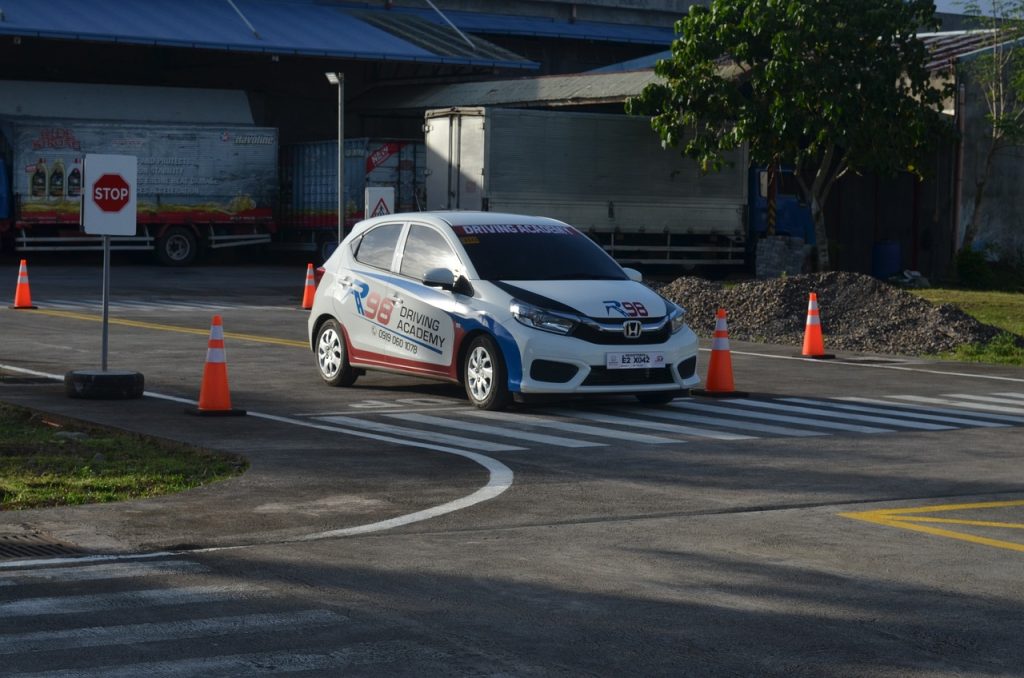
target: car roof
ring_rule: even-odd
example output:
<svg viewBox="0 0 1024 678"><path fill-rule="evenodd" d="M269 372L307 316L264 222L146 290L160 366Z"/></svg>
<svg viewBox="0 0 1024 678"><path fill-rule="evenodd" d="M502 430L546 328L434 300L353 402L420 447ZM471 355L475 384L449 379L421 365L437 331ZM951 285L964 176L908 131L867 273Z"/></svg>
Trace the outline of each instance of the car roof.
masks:
<svg viewBox="0 0 1024 678"><path fill-rule="evenodd" d="M380 223L392 223L396 221L411 220L429 223L439 226L456 226L510 224L564 224L564 222L545 217L486 211L429 211L427 212L418 212L398 213L376 217L359 222L353 229L361 231Z"/></svg>

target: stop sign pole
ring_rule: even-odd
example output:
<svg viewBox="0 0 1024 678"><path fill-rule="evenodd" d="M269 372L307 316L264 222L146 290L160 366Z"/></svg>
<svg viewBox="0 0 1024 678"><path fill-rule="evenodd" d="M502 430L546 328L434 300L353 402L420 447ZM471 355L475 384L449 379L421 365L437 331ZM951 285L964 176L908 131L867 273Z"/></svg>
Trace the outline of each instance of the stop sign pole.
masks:
<svg viewBox="0 0 1024 678"><path fill-rule="evenodd" d="M143 375L135 371L108 371L109 302L110 280L110 244L112 235L135 236L137 226L137 158L133 156L94 154L86 154L84 164L84 187L81 212L83 229L87 234L103 236L102 335L101 370L74 370L65 375L66 392L72 397L105 399L141 398L144 388Z"/></svg>

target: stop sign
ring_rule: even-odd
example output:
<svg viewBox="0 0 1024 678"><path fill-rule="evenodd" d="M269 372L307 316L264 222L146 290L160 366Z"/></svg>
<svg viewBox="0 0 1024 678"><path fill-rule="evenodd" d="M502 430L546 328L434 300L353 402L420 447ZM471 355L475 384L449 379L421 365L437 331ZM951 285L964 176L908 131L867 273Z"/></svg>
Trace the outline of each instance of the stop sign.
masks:
<svg viewBox="0 0 1024 678"><path fill-rule="evenodd" d="M93 184L92 197L99 209L104 212L118 212L128 204L130 196L130 190L129 185L121 175L108 173L103 175Z"/></svg>

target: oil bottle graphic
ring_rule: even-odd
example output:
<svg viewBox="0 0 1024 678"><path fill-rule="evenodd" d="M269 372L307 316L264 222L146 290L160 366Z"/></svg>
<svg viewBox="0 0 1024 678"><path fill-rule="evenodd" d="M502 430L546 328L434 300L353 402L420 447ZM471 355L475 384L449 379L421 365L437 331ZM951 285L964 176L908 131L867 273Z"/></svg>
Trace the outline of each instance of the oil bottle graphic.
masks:
<svg viewBox="0 0 1024 678"><path fill-rule="evenodd" d="M54 163L49 176L49 197L54 198L63 198L65 185L65 167L62 160L57 159Z"/></svg>
<svg viewBox="0 0 1024 678"><path fill-rule="evenodd" d="M67 176L67 196L70 198L78 198L81 194L81 172L79 168L75 166ZM76 165L78 161L76 160Z"/></svg>
<svg viewBox="0 0 1024 678"><path fill-rule="evenodd" d="M30 182L30 195L34 198L45 198L47 195L47 184L48 178L45 160L39 159L36 165L35 171L32 176Z"/></svg>

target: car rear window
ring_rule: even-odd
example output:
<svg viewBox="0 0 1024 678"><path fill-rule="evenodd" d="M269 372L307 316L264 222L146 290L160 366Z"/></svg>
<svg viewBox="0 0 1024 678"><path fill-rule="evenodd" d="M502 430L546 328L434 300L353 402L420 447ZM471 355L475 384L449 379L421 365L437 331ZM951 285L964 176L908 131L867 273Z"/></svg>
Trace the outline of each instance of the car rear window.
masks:
<svg viewBox="0 0 1024 678"><path fill-rule="evenodd" d="M452 226L482 280L544 280L627 279L620 266L594 242L574 228L565 224L497 224Z"/></svg>
<svg viewBox="0 0 1024 678"><path fill-rule="evenodd" d="M360 262L372 266L384 269L390 269L396 245L403 227L402 223L395 223L378 226L369 231L359 240L355 253L355 258Z"/></svg>

